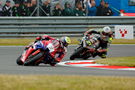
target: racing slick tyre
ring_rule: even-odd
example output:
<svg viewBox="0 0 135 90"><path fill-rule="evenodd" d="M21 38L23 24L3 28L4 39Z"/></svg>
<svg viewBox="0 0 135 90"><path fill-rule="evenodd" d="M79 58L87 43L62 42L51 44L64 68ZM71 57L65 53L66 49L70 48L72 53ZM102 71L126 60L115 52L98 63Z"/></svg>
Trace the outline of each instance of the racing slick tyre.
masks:
<svg viewBox="0 0 135 90"><path fill-rule="evenodd" d="M38 66L39 63L34 63L37 61L43 56L43 53L39 53L37 54L33 56L34 55L29 56L29 58L24 62L24 66Z"/></svg>
<svg viewBox="0 0 135 90"><path fill-rule="evenodd" d="M91 57L90 53L87 53L82 56L84 60L89 59L87 58Z"/></svg>
<svg viewBox="0 0 135 90"><path fill-rule="evenodd" d="M23 65L23 62L21 60L21 55L17 58L16 63L19 65Z"/></svg>
<svg viewBox="0 0 135 90"><path fill-rule="evenodd" d="M74 53L70 56L70 60L74 60L76 58L81 58L81 54L84 52L84 48L83 47L79 47L81 48L76 49Z"/></svg>

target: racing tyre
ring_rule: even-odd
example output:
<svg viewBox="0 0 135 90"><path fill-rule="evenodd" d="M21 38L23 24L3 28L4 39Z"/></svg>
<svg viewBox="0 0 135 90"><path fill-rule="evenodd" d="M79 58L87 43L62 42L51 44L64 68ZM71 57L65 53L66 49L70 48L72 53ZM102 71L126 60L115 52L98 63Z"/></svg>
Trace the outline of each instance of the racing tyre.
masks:
<svg viewBox="0 0 135 90"><path fill-rule="evenodd" d="M24 62L24 66L34 66L34 65L38 66L39 65L35 63L36 61L40 59L43 55L43 53L39 53L33 56L32 55Z"/></svg>
<svg viewBox="0 0 135 90"><path fill-rule="evenodd" d="M83 55L83 59L85 60L89 58L90 57L91 57L90 53L87 53Z"/></svg>
<svg viewBox="0 0 135 90"><path fill-rule="evenodd" d="M21 59L21 56L19 56L16 61L17 64L19 65L23 65L23 62L19 59Z"/></svg>
<svg viewBox="0 0 135 90"><path fill-rule="evenodd" d="M81 56L80 55L84 50L84 48L82 47L77 49L76 49L74 53L70 56L70 60L74 60L76 58L80 58Z"/></svg>

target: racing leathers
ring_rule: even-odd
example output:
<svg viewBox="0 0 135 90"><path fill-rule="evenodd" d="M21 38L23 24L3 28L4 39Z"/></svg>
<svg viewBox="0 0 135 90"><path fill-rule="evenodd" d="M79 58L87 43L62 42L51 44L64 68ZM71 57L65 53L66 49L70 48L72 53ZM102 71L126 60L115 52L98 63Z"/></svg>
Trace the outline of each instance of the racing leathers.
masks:
<svg viewBox="0 0 135 90"><path fill-rule="evenodd" d="M48 46L47 44L49 51L49 58L51 55L51 60L52 60L50 64L51 65L53 66L57 63L61 61L64 57L67 51L67 48L63 46L63 44L57 39L55 39L51 37L53 39L49 40L43 40L43 44L44 43L48 42Z"/></svg>
<svg viewBox="0 0 135 90"><path fill-rule="evenodd" d="M99 32L94 30L89 30L85 32L84 35L88 37L88 41L85 41L91 43L93 46L94 51L93 49L93 55L92 56L94 57L98 55L99 56L102 58L106 58L107 52L108 46L109 48L111 41L112 43L113 36L111 32L110 35L103 35Z"/></svg>
<svg viewBox="0 0 135 90"><path fill-rule="evenodd" d="M52 40L53 45L54 47L54 51L52 52L50 52L50 54L54 59L54 64L56 61L56 63L61 61L64 57L67 52L67 48L64 46L63 45L59 40L55 39L56 40Z"/></svg>

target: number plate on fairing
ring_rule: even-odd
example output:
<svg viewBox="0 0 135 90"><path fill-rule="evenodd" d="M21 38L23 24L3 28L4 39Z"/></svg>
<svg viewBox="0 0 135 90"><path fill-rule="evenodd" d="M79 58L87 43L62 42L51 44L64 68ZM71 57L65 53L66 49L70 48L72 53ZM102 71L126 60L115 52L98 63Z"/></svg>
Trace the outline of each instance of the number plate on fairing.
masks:
<svg viewBox="0 0 135 90"><path fill-rule="evenodd" d="M54 48L53 44L48 44L47 47L51 53L52 52L54 51Z"/></svg>

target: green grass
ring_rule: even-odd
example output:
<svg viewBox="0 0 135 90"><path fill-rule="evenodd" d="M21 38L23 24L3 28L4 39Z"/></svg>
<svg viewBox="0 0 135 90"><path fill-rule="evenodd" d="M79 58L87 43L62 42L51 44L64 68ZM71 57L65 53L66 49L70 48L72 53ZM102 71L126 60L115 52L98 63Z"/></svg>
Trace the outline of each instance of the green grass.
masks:
<svg viewBox="0 0 135 90"><path fill-rule="evenodd" d="M1 46L5 46L18 45L28 45L29 43L34 41L36 39L34 38L28 38L30 39L26 38L19 38L15 39L0 39L0 44ZM114 39L112 43L113 44L135 44L135 39L128 39L130 40L126 39ZM71 39L72 43L70 44L79 44L79 43L78 39L81 39L79 38L74 38L72 37Z"/></svg>
<svg viewBox="0 0 135 90"><path fill-rule="evenodd" d="M38 76L34 75L35 76L29 75L24 76L20 75L0 75L0 90L135 90L135 77L118 77L96 76L71 76L47 75L42 75Z"/></svg>
<svg viewBox="0 0 135 90"><path fill-rule="evenodd" d="M112 42L112 44L135 44L135 39L114 39Z"/></svg>
<svg viewBox="0 0 135 90"><path fill-rule="evenodd" d="M0 45L2 46L6 46L19 45L27 45L31 42L32 42L36 39L32 38L27 39L23 38L18 38L16 39L0 39Z"/></svg>
<svg viewBox="0 0 135 90"><path fill-rule="evenodd" d="M133 57L114 57L103 59L97 60L96 63L104 64L111 65L122 66L126 66L135 67L135 56L131 56Z"/></svg>

